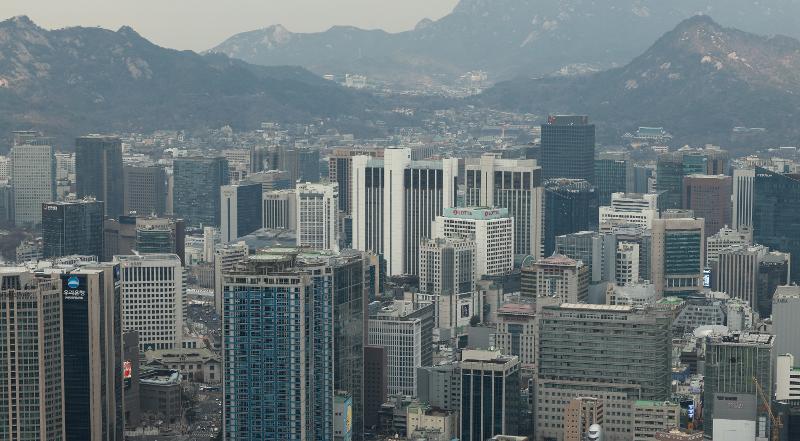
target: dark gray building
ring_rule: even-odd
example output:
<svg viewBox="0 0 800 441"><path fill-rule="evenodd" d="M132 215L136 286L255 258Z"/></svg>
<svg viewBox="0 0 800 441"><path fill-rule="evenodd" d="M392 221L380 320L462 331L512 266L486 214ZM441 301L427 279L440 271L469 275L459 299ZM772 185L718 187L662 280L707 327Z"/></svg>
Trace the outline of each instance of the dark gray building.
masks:
<svg viewBox="0 0 800 441"><path fill-rule="evenodd" d="M194 157L196 158L179 158L174 161L173 211L176 216L183 218L188 226L220 226L220 187L229 184L229 171L228 162L224 157L210 158Z"/></svg>
<svg viewBox="0 0 800 441"><path fill-rule="evenodd" d="M151 215L162 216L165 212L166 207L167 181L166 175L163 167L157 166L138 167L132 166L124 166L124 185L125 189L124 194L124 214L127 215L133 212L140 215Z"/></svg>
<svg viewBox="0 0 800 441"><path fill-rule="evenodd" d="M49 258L74 255L94 256L102 260L104 248L103 244L104 202L89 199L67 202L53 202L42 204L43 258Z"/></svg>
<svg viewBox="0 0 800 441"><path fill-rule="evenodd" d="M768 247L773 250L791 253L791 282L800 283L800 176L788 174L779 174L763 168L757 168L755 176L753 218L754 242Z"/></svg>
<svg viewBox="0 0 800 441"><path fill-rule="evenodd" d="M595 126L588 123L588 116L549 116L547 124L541 125L541 166L544 179L561 178L582 179L592 183L595 183Z"/></svg>
<svg viewBox="0 0 800 441"><path fill-rule="evenodd" d="M611 197L613 193L629 193L633 191L634 185L634 171L629 155L625 152L604 152L599 154L595 162L595 181L594 183L598 193L599 205L604 206L610 205L611 201Z"/></svg>
<svg viewBox="0 0 800 441"><path fill-rule="evenodd" d="M557 236L584 231L596 230L598 221L598 206L596 189L588 181L576 179L553 179L545 182L545 205L544 222L545 226L544 249L545 256L551 255L555 249L555 240Z"/></svg>
<svg viewBox="0 0 800 441"><path fill-rule="evenodd" d="M125 407L124 408L125 428L136 428L139 424L141 420L140 389L139 340L137 331L129 330L123 332L123 391Z"/></svg>
<svg viewBox="0 0 800 441"><path fill-rule="evenodd" d="M75 165L77 198L92 197L105 203L105 214L111 218L117 218L123 214L124 199L122 151L121 141L118 137L101 135L89 135L77 138L76 143Z"/></svg>

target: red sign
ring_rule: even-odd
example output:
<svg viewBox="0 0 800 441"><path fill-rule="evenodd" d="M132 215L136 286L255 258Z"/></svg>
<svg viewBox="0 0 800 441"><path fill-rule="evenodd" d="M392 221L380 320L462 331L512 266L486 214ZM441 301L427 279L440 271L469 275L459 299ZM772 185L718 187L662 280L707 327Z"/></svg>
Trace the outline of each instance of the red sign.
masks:
<svg viewBox="0 0 800 441"><path fill-rule="evenodd" d="M123 379L128 379L132 377L132 363L129 361L124 361L123 366Z"/></svg>

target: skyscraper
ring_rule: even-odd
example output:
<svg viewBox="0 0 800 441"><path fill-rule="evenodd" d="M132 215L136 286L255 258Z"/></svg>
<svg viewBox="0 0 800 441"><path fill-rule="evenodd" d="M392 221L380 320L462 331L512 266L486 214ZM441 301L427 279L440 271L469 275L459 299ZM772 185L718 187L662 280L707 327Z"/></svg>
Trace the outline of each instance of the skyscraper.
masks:
<svg viewBox="0 0 800 441"><path fill-rule="evenodd" d="M703 288L703 273L705 262L705 223L703 219L687 218L685 219L659 219L653 221L652 240L652 254L650 275L658 296L674 296L683 297L695 295Z"/></svg>
<svg viewBox="0 0 800 441"><path fill-rule="evenodd" d="M523 263L521 270L521 295L532 299L541 298L553 298L563 303L581 303L587 301L590 276L588 267L582 262L574 260L562 255L553 255L553 256L533 261Z"/></svg>
<svg viewBox="0 0 800 441"><path fill-rule="evenodd" d="M791 253L791 280L796 283L800 281L800 235L800 176L787 174L780 174L761 168L757 168L755 174L753 217L753 233L754 242L767 246L774 250Z"/></svg>
<svg viewBox="0 0 800 441"><path fill-rule="evenodd" d="M298 183L296 190L297 245L309 247L322 250L326 249L335 251L339 251L339 223L338 208L339 188L337 183L327 184Z"/></svg>
<svg viewBox="0 0 800 441"><path fill-rule="evenodd" d="M542 158L541 165L544 179L566 178L571 179L581 179L591 183L595 183L595 125L589 124L587 116L550 116L547 123L541 126L541 152Z"/></svg>
<svg viewBox="0 0 800 441"><path fill-rule="evenodd" d="M14 132L14 142L11 154L12 167L11 174L14 196L14 221L17 226L37 227L41 224L42 204L56 200L56 164L54 158L54 151L49 139L43 137L37 132Z"/></svg>
<svg viewBox="0 0 800 441"><path fill-rule="evenodd" d="M608 233L612 232L615 226L622 225L635 225L647 229L652 228L652 220L659 218L658 207L658 195L654 194L622 193L615 193L611 195L610 206L603 206L599 207L599 228L601 232Z"/></svg>
<svg viewBox="0 0 800 441"><path fill-rule="evenodd" d="M432 236L436 238L459 237L467 237L473 239L476 251L474 256L476 280L485 275L505 275L514 269L514 227L515 219L508 215L507 209L503 208L477 207L465 207L463 208L446 208L441 216L437 216L433 226Z"/></svg>
<svg viewBox="0 0 800 441"><path fill-rule="evenodd" d="M271 191L265 191L262 195L262 228L296 230L297 226L296 190L273 190Z"/></svg>
<svg viewBox="0 0 800 441"><path fill-rule="evenodd" d="M733 173L732 194L732 222L731 227L735 230L739 231L745 229L752 230L753 216L755 169L734 169Z"/></svg>
<svg viewBox="0 0 800 441"><path fill-rule="evenodd" d="M583 231L595 230L598 223L598 215L597 194L595 188L588 182L584 180L566 179L553 179L545 182L545 214L544 218L545 230L544 250L546 255L552 254L555 249L555 237L562 235Z"/></svg>
<svg viewBox="0 0 800 441"><path fill-rule="evenodd" d="M595 162L595 185L598 193L599 205L609 205L611 201L611 197L613 193L628 193L634 191L634 180L633 165L627 152L600 152Z"/></svg>
<svg viewBox="0 0 800 441"><path fill-rule="evenodd" d="M165 218L142 216L121 216L119 220L107 219L104 223L104 231L103 242L104 252L101 261L112 261L115 255L125 255L134 254L134 250L141 253L170 254L176 254L185 265L185 225L182 219Z"/></svg>
<svg viewBox="0 0 800 441"><path fill-rule="evenodd" d="M473 315L479 315L481 311L475 311L478 304L476 297L476 253L475 242L470 238L449 238L432 239L423 242L420 247L420 276L419 289L424 298L429 298L434 305L434 319L436 328L454 329L461 326L466 326Z"/></svg>
<svg viewBox="0 0 800 441"><path fill-rule="evenodd" d="M500 155L488 153L477 159L467 159L465 164L466 174L466 187L465 202L466 206L479 207L479 206L504 208L508 210L508 215L514 219L514 252L519 255L531 255L537 258L542 256L542 251L544 228L544 191L542 185L542 170L534 160L518 160L500 159Z"/></svg>
<svg viewBox="0 0 800 441"><path fill-rule="evenodd" d="M48 258L74 255L95 256L98 260L103 258L104 247L103 243L104 203L93 199L86 199L78 201L62 202L53 202L42 204L43 257Z"/></svg>
<svg viewBox="0 0 800 441"><path fill-rule="evenodd" d="M333 339L333 290L330 267L324 258L301 264L298 259L299 251L278 250L274 253L255 255L224 275L223 341L224 373L223 421L224 437L229 440L276 439L292 441L325 441L333 439L334 356Z"/></svg>
<svg viewBox="0 0 800 441"><path fill-rule="evenodd" d="M164 168L159 166L124 166L124 214L127 215L133 212L139 215L146 216L150 215L163 216L166 210L167 180Z"/></svg>
<svg viewBox="0 0 800 441"><path fill-rule="evenodd" d="M297 182L319 182L320 178L320 153L318 149L306 147L285 148L281 147L279 150L279 169L289 172L290 187L294 187Z"/></svg>
<svg viewBox="0 0 800 441"><path fill-rule="evenodd" d="M501 355L500 351L484 350L464 350L462 354L461 369L461 404L460 415L461 441L484 441L498 434L517 435L518 431L521 404L519 358L515 356Z"/></svg>
<svg viewBox="0 0 800 441"><path fill-rule="evenodd" d="M220 232L223 244L232 242L261 228L263 222L262 217L262 186L258 184L235 184L222 186L220 190L221 203Z"/></svg>
<svg viewBox="0 0 800 441"><path fill-rule="evenodd" d="M221 186L229 184L229 170L227 160L223 158L198 158L179 158L174 161L174 175L173 208L175 215L184 219L189 226L220 226L220 190Z"/></svg>
<svg viewBox="0 0 800 441"><path fill-rule="evenodd" d="M78 198L93 197L105 203L105 215L111 218L117 218L123 214L124 196L124 188L121 140L116 136L88 135L76 139L76 147L75 163L76 171L76 185Z"/></svg>
<svg viewBox="0 0 800 441"><path fill-rule="evenodd" d="M373 159L367 156L356 156L353 160L352 194L353 198L353 248L383 255L387 262L388 275L418 274L418 260L419 244L422 239L431 237L431 222L446 208L455 206L457 189L458 159L445 159L438 161L411 161L412 150L408 148L392 148L384 150L384 160Z"/></svg>
<svg viewBox="0 0 800 441"><path fill-rule="evenodd" d="M328 159L328 181L332 183L338 183L339 189L339 211L349 215L352 210L352 187L353 157L358 155L377 157L383 157L383 149L350 148L345 149L337 149L332 152Z"/></svg>
<svg viewBox="0 0 800 441"><path fill-rule="evenodd" d="M695 175L684 176L683 183L683 208L693 210L695 216L705 220L705 230L707 235L714 235L722 228L731 224L731 205L732 183L731 177L722 175Z"/></svg>
<svg viewBox="0 0 800 441"><path fill-rule="evenodd" d="M37 279L34 274L21 268L0 267L0 375L0 419L4 422L0 431L0 440L46 440L61 441L65 440L64 425L64 386L63 365L61 285L57 279Z"/></svg>
<svg viewBox="0 0 800 441"><path fill-rule="evenodd" d="M119 266L121 274L120 280L121 290L122 319L125 329L136 330L139 335L139 343L141 351L181 348L183 339L183 324L186 307L186 284L184 270L179 257L173 254L144 254L140 255L118 255L113 258Z"/></svg>

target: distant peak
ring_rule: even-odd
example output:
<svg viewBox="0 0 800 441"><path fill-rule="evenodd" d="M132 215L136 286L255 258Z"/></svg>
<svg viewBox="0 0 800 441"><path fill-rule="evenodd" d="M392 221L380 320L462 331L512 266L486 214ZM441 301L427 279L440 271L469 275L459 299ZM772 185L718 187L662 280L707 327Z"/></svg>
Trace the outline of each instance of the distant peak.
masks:
<svg viewBox="0 0 800 441"><path fill-rule="evenodd" d="M6 21L18 27L28 27L39 28L28 16L24 15L18 15L20 16L15 16Z"/></svg>
<svg viewBox="0 0 800 441"><path fill-rule="evenodd" d="M414 29L415 30L421 30L427 28L432 24L435 22L429 18L425 18L420 21L417 24Z"/></svg>
<svg viewBox="0 0 800 441"><path fill-rule="evenodd" d="M117 33L126 36L133 37L137 37L141 38L141 35L137 32L131 27L126 25L124 25L117 30Z"/></svg>
<svg viewBox="0 0 800 441"><path fill-rule="evenodd" d="M719 26L709 15L703 14L697 14L684 20L679 24L678 24L677 28L691 27L706 26Z"/></svg>

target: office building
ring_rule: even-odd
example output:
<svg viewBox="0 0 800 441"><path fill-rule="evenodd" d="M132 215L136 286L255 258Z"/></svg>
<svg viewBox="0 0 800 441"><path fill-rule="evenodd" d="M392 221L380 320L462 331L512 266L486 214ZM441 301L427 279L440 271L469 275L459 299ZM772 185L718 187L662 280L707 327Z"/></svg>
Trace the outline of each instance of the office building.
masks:
<svg viewBox="0 0 800 441"><path fill-rule="evenodd" d="M731 209L732 177L723 175L690 175L683 178L683 209L693 210L695 216L705 220L705 230L707 235L714 235L722 228L731 224Z"/></svg>
<svg viewBox="0 0 800 441"><path fill-rule="evenodd" d="M652 255L650 276L659 297L675 296L684 297L695 295L703 288L705 253L704 231L705 223L702 219L686 218L678 219L662 219L654 220L652 234Z"/></svg>
<svg viewBox="0 0 800 441"><path fill-rule="evenodd" d="M111 261L115 255L125 255L134 254L134 251L141 253L168 254L177 254L185 266L185 224L181 219L177 219L142 216L121 216L118 220L108 219L104 222L103 239L103 245L104 249L102 261Z"/></svg>
<svg viewBox="0 0 800 441"><path fill-rule="evenodd" d="M220 190L222 186L229 184L229 172L227 160L223 158L208 158L197 157L193 158L176 158L173 164L174 174L173 205L173 213L184 220L188 226L219 226L221 222L220 216L221 212L220 206L221 198Z"/></svg>
<svg viewBox="0 0 800 441"><path fill-rule="evenodd" d="M220 232L223 243L229 243L249 234L261 228L263 223L262 218L262 187L258 184L236 184L232 185L225 185L220 188L221 205L220 224Z"/></svg>
<svg viewBox="0 0 800 441"><path fill-rule="evenodd" d="M42 220L43 254L44 258L60 257L70 255L95 256L98 260L103 257L104 247L103 243L104 203L93 199L85 199L71 202L51 202L42 204Z"/></svg>
<svg viewBox="0 0 800 441"><path fill-rule="evenodd" d="M301 263L298 249L277 249L270 252L252 256L232 270L224 273L223 312L223 356L224 360L223 435L228 440L275 439L299 441L313 440L324 441L333 439L334 392L333 293L330 267L324 257Z"/></svg>
<svg viewBox="0 0 800 441"><path fill-rule="evenodd" d="M187 306L186 293L186 281L183 267L177 255L171 254L143 254L141 255L119 255L114 257L114 261L119 264L121 274L120 281L122 297L122 323L126 329L138 331L139 336L139 346L142 351L181 348L183 340L183 324Z"/></svg>
<svg viewBox="0 0 800 441"><path fill-rule="evenodd" d="M64 420L65 416L62 333L62 298L60 281L53 279L39 279L32 273L22 268L0 267L0 315L0 365L0 418L3 422L0 437L5 440L46 440L65 441Z"/></svg>
<svg viewBox="0 0 800 441"><path fill-rule="evenodd" d="M628 193L634 191L634 176L633 165L627 152L600 152L595 162L595 184L598 194L599 205L603 206L611 204L611 196L615 193Z"/></svg>
<svg viewBox="0 0 800 441"><path fill-rule="evenodd" d="M273 190L262 193L262 228L271 229L297 230L297 219L296 190Z"/></svg>
<svg viewBox="0 0 800 441"><path fill-rule="evenodd" d="M739 231L748 230L752 230L753 224L753 214L755 173L755 169L737 169L733 170L732 189L732 221L731 225L733 229Z"/></svg>
<svg viewBox="0 0 800 441"><path fill-rule="evenodd" d="M494 336L495 345L503 354L517 356L523 367L533 367L536 362L536 336L538 332L535 312L535 303L506 303L497 309L496 329Z"/></svg>
<svg viewBox="0 0 800 441"><path fill-rule="evenodd" d="M289 173L282 170L266 170L248 175L248 176L239 183L258 183L262 185L262 191L265 192L277 190L293 189L293 184L290 180Z"/></svg>
<svg viewBox="0 0 800 441"><path fill-rule="evenodd" d="M547 124L541 125L541 164L544 179L551 179L562 178L584 180L590 183L595 183L595 125L589 124L587 116L549 116Z"/></svg>
<svg viewBox="0 0 800 441"><path fill-rule="evenodd" d="M612 279L608 273L609 270L608 265L613 269L613 261L609 260L605 249L611 247L614 237L610 235L598 233L593 231L582 231L580 232L557 236L555 241L556 245L555 254L562 254L574 260L580 260L588 267L590 276L590 283L596 283L606 279Z"/></svg>
<svg viewBox="0 0 800 441"><path fill-rule="evenodd" d="M632 192L644 194L645 193L651 193L655 191L655 165L637 165L639 164L633 166L634 174L634 186Z"/></svg>
<svg viewBox="0 0 800 441"><path fill-rule="evenodd" d="M278 153L279 165L279 169L288 172L290 184L293 188L297 182L320 182L320 153L318 149L305 147L286 148L281 146Z"/></svg>
<svg viewBox="0 0 800 441"><path fill-rule="evenodd" d="M518 435L518 429L521 405L519 359L515 356L501 355L500 351L482 350L467 350L462 351L461 376L460 439L464 441L483 441L497 434Z"/></svg>
<svg viewBox="0 0 800 441"><path fill-rule="evenodd" d="M679 403L667 401L638 400L634 402L633 411L634 416L633 425L633 441L644 441L653 440L658 432L679 428L681 424L681 408Z"/></svg>
<svg viewBox="0 0 800 441"><path fill-rule="evenodd" d="M682 207L682 189L684 173L683 157L683 153L666 153L659 156L657 161L656 178L656 189L658 194L659 210L676 209Z"/></svg>
<svg viewBox="0 0 800 441"><path fill-rule="evenodd" d="M593 397L588 396L584 397L578 397L570 400L565 410L564 417L564 441L585 441L586 437L591 427L595 425L603 425L604 421L603 400Z"/></svg>
<svg viewBox="0 0 800 441"><path fill-rule="evenodd" d="M14 223L18 226L37 227L41 225L42 204L56 200L56 173L53 147L49 139L42 137L38 132L15 132L13 147L11 153L11 174L14 197Z"/></svg>
<svg viewBox="0 0 800 441"><path fill-rule="evenodd" d="M775 392L777 401L796 401L800 400L800 370L795 368L794 356L790 353L776 356L776 385Z"/></svg>
<svg viewBox="0 0 800 441"><path fill-rule="evenodd" d="M618 242L617 245L615 263L615 281L617 285L622 286L635 284L642 280L639 267L641 250L637 243Z"/></svg>
<svg viewBox="0 0 800 441"><path fill-rule="evenodd" d="M775 251L771 251L760 260L757 295L757 311L761 317L767 317L772 315L772 298L777 289L782 286L789 284L790 276L791 254Z"/></svg>
<svg viewBox="0 0 800 441"><path fill-rule="evenodd" d="M706 244L706 265L710 266L715 262L717 262L720 252L729 248L737 248L750 245L752 244L752 234L747 232L742 232L726 227L724 227L715 234L707 237Z"/></svg>
<svg viewBox="0 0 800 441"><path fill-rule="evenodd" d="M419 284L420 298L434 304L434 320L436 328L454 329L468 325L472 316L481 313L475 309L478 305L476 290L476 251L475 242L470 238L433 239L423 242L420 247L420 267Z"/></svg>
<svg viewBox="0 0 800 441"><path fill-rule="evenodd" d="M264 171L277 169L279 164L278 153L276 146L253 145L250 149L250 156L249 160L250 170L250 175Z"/></svg>
<svg viewBox="0 0 800 441"><path fill-rule="evenodd" d="M506 208L508 215L514 219L514 252L519 255L531 255L537 258L543 256L544 212L544 191L542 185L542 170L534 160L519 160L501 159L499 154L484 154L478 159L465 159L466 183L465 205L474 207L481 206Z"/></svg>
<svg viewBox="0 0 800 441"><path fill-rule="evenodd" d="M567 303L559 305L546 305L541 308L539 323L539 347L536 406L536 432L538 439L563 440L565 426L564 413L571 400L580 397L595 397L603 402L604 423L603 428L607 439L629 439L633 420L633 402L637 400L667 400L671 393L671 359L672 347L671 316L653 309L621 306L574 304Z"/></svg>
<svg viewBox="0 0 800 441"><path fill-rule="evenodd" d="M76 186L78 198L92 197L105 203L105 215L111 218L117 218L123 214L124 198L124 190L122 148L121 140L117 136L94 135L88 135L77 138L76 143L75 163L76 175Z"/></svg>
<svg viewBox="0 0 800 441"><path fill-rule="evenodd" d="M791 354L800 361L800 327L797 326L796 319L800 313L800 287L796 286L781 286L776 289L772 301L773 305L772 312L772 318L775 336L774 343L775 353L780 355L785 354Z"/></svg>
<svg viewBox="0 0 800 441"><path fill-rule="evenodd" d="M432 365L432 332L434 325L433 305L429 304L422 305L407 301L395 301L381 307L375 314L370 316L368 323L368 340L370 345L384 347L387 352L388 382L388 391L390 395L400 394L413 396L416 390L417 382L417 367Z"/></svg>
<svg viewBox="0 0 800 441"><path fill-rule="evenodd" d="M756 388L761 387L766 397L773 397L773 376L772 351L775 337L769 334L733 333L725 335L711 335L705 338L706 352L704 379L703 415L706 438L736 440L767 436L770 432L770 424L765 409L772 403L762 401ZM758 381L758 385L753 381L754 377Z"/></svg>
<svg viewBox="0 0 800 441"><path fill-rule="evenodd" d="M770 253L769 249L761 245L733 247L721 251L711 267L712 275L712 290L727 293L730 297L741 299L748 303L755 311L771 313L771 300L775 289L779 286L787 284L789 256L782 253ZM778 271L770 271L772 265ZM769 307L764 306L769 303Z"/></svg>
<svg viewBox="0 0 800 441"><path fill-rule="evenodd" d="M141 373L140 369L138 335L136 331L125 330L123 334L123 386L124 408L124 420L126 429L132 429L140 425L141 419L140 385L139 382Z"/></svg>
<svg viewBox="0 0 800 441"><path fill-rule="evenodd" d="M388 397L388 360L386 348L380 346L364 345L364 424L365 430L374 430L379 424L379 412L381 405L387 401Z"/></svg>
<svg viewBox="0 0 800 441"><path fill-rule="evenodd" d="M122 324L120 314L120 293L117 276L119 270L116 264L79 263L74 267L52 271L64 273L53 276L60 277L63 289L62 296L64 364L64 422L67 441L122 441L124 428L123 395Z"/></svg>
<svg viewBox="0 0 800 441"><path fill-rule="evenodd" d="M441 216L437 216L433 228L433 238L460 237L467 237L474 240L476 252L475 256L475 263L476 279L486 275L501 275L509 273L513 269L514 261L514 220L504 208L467 207L463 208L446 208Z"/></svg>
<svg viewBox="0 0 800 441"><path fill-rule="evenodd" d="M589 281L590 276L588 267L582 262L571 259L563 255L555 255L550 257L533 261L524 262L521 269L521 296L534 299L542 297L553 298L565 303L580 303L588 301Z"/></svg>
<svg viewBox="0 0 800 441"><path fill-rule="evenodd" d="M336 149L328 156L328 182L337 183L339 188L339 211L349 215L352 211L352 188L353 156L360 156L383 157L383 149L375 148L348 148L346 149Z"/></svg>
<svg viewBox="0 0 800 441"><path fill-rule="evenodd" d="M410 404L406 410L406 434L413 439L436 439L453 440L457 432L457 426L458 416L455 412L438 409L426 404L416 402Z"/></svg>
<svg viewBox="0 0 800 441"><path fill-rule="evenodd" d="M296 187L296 203L297 213L295 217L297 222L297 245L320 250L326 250L339 251L339 228L338 203L339 191L338 184L328 184L298 183Z"/></svg>
<svg viewBox="0 0 800 441"><path fill-rule="evenodd" d="M145 216L162 216L166 213L167 179L164 168L159 166L124 166L124 205L123 214L128 215L132 213Z"/></svg>
<svg viewBox="0 0 800 441"><path fill-rule="evenodd" d="M460 364L457 360L441 364L433 366L424 366L417 369L418 374L417 391L415 396L422 402L427 403L433 407L449 411L459 411L461 399L461 387Z"/></svg>
<svg viewBox="0 0 800 441"><path fill-rule="evenodd" d="M773 250L790 253L792 257L790 273L791 281L795 283L800 282L800 258L796 258L800 253L800 223L796 222L800 215L800 177L795 175L781 174L757 167L755 179L753 215L753 238L754 242L768 247Z"/></svg>
<svg viewBox="0 0 800 441"><path fill-rule="evenodd" d="M353 236L353 248L383 255L387 263L387 273L391 276L408 274L417 275L419 247L421 239L431 237L431 222L447 208L454 207L456 202L458 167L458 159L445 159L437 161L412 161L410 148L392 148L384 150L384 160L373 159L368 156L357 156L353 158L352 196L353 200L352 226Z"/></svg>
<svg viewBox="0 0 800 441"><path fill-rule="evenodd" d="M222 314L224 273L233 270L239 262L246 260L249 255L249 249L245 242L225 244L215 248L213 254L214 276L215 298L215 308L218 314Z"/></svg>
<svg viewBox="0 0 800 441"><path fill-rule="evenodd" d="M634 225L646 229L652 228L652 220L659 218L658 209L658 194L613 193L611 196L610 206L599 206L599 231L606 233L612 232L615 227L625 225Z"/></svg>
<svg viewBox="0 0 800 441"><path fill-rule="evenodd" d="M570 179L553 179L545 182L545 214L544 218L545 228L544 251L547 256L551 255L555 249L555 237L576 232L596 230L598 221L598 210L596 189L587 181Z"/></svg>

